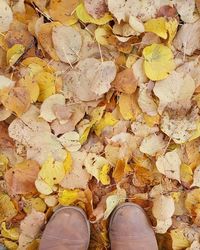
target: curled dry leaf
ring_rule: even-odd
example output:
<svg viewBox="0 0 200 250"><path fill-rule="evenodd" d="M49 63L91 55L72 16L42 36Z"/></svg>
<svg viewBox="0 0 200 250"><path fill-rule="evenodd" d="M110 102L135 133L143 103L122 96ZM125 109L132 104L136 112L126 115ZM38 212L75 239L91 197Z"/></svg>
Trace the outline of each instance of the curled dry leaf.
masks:
<svg viewBox="0 0 200 250"><path fill-rule="evenodd" d="M39 170L39 166L37 162L30 160L28 160L18 164L14 167L8 170L5 174L5 180L9 189L9 190L12 195L21 194L29 194L34 193L36 192L35 183Z"/></svg>
<svg viewBox="0 0 200 250"><path fill-rule="evenodd" d="M180 171L181 161L177 152L174 150L175 151L168 152L163 156L159 156L156 162L156 166L159 172L168 177L169 178L177 180L180 182Z"/></svg>
<svg viewBox="0 0 200 250"><path fill-rule="evenodd" d="M111 83L114 79L116 75L116 68L115 64L111 61L100 62L100 61L94 58L89 58L78 62L74 70L71 71L65 75L64 84L64 93L70 91L73 97L75 97L83 101L90 101L98 99L111 88Z"/></svg>
<svg viewBox="0 0 200 250"><path fill-rule="evenodd" d="M61 61L66 63L71 64L75 63L79 58L79 53L81 49L82 45L82 38L80 33L75 29L69 26L63 26L65 25L61 26L58 26L53 28L52 33L52 38L54 46L55 49L58 56Z"/></svg>
<svg viewBox="0 0 200 250"><path fill-rule="evenodd" d="M77 188L86 189L89 180L91 176L90 175L84 167L84 162L87 155L86 152L82 151L84 152L76 151L78 152L73 152L71 153L72 159L72 169L64 178L61 182L60 184L63 188L70 189L75 189Z"/></svg>
<svg viewBox="0 0 200 250"><path fill-rule="evenodd" d="M5 32L9 30L9 27L13 20L13 14L11 9L6 0L0 0L0 7L1 5L0 12L0 32Z"/></svg>
<svg viewBox="0 0 200 250"><path fill-rule="evenodd" d="M175 38L173 44L175 47L177 49L183 53L185 56L185 54L191 56L195 51L200 49L199 41L200 37L200 20L199 20L194 23L190 24L184 24L179 30L176 37Z"/></svg>
<svg viewBox="0 0 200 250"><path fill-rule="evenodd" d="M162 113L163 109L169 104L178 102L183 101L183 103L187 101L188 100L190 100L195 90L195 85L194 81L190 75L188 74L184 75L184 72L179 72L174 71L169 77L163 80L156 82L155 86L153 90L155 95L159 98L160 101L159 106L159 112Z"/></svg>
<svg viewBox="0 0 200 250"><path fill-rule="evenodd" d="M171 218L175 211L175 207L173 198L169 196L159 195L157 195L154 200L153 203L152 211L153 215L157 220L157 225L155 229L157 233L165 233L172 224L172 220Z"/></svg>
<svg viewBox="0 0 200 250"><path fill-rule="evenodd" d="M45 120L49 122L51 122L57 118L56 115L56 113L54 111L56 106L59 105L64 105L65 103L65 97L63 95L59 94L55 94L50 96L42 103L40 111L40 117L41 117Z"/></svg>
<svg viewBox="0 0 200 250"><path fill-rule="evenodd" d="M126 69L118 73L115 79L112 84L112 86L118 91L127 94L132 94L136 91L137 87L137 79L135 77L132 69Z"/></svg>

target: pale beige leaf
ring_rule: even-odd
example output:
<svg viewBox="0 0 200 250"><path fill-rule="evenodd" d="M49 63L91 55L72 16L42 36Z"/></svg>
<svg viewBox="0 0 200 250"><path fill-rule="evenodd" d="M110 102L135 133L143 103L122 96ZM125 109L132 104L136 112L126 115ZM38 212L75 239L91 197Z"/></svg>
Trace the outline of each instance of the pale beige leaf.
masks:
<svg viewBox="0 0 200 250"><path fill-rule="evenodd" d="M149 155L154 156L159 153L163 153L161 152L165 149L166 145L165 141L163 139L163 135L161 134L155 135L157 134L152 134L144 138L140 146L140 151L144 153Z"/></svg>
<svg viewBox="0 0 200 250"><path fill-rule="evenodd" d="M9 30L9 27L13 20L13 14L11 9L6 0L0 0L0 32L5 32Z"/></svg>
<svg viewBox="0 0 200 250"><path fill-rule="evenodd" d="M195 12L195 0L183 0L185 1L179 0L174 0L171 2L173 2L176 8L178 13L183 21L187 23L192 23L196 21L199 17L198 16Z"/></svg>
<svg viewBox="0 0 200 250"><path fill-rule="evenodd" d="M180 182L180 171L181 161L177 152L174 150L175 151L168 152L163 156L159 156L156 162L156 166L159 172L168 177L169 178L177 180Z"/></svg>
<svg viewBox="0 0 200 250"><path fill-rule="evenodd" d="M68 132L64 134L60 137L59 136L59 140L61 143L68 151L73 152L77 151L81 148L80 137L78 133L74 131L70 132Z"/></svg>
<svg viewBox="0 0 200 250"><path fill-rule="evenodd" d="M193 182L191 186L192 187L200 187L200 166L197 166L195 169L193 178Z"/></svg>
<svg viewBox="0 0 200 250"><path fill-rule="evenodd" d="M90 176L87 171L83 166L84 166L84 162L87 155L85 151L81 152L77 151L79 152L73 152L71 153L72 159L72 169L70 173L66 175L60 184L63 188L70 189L77 189L75 188L85 189L87 188L88 182L90 178Z"/></svg>
<svg viewBox="0 0 200 250"><path fill-rule="evenodd" d="M0 76L0 90L4 88L9 88L14 87L15 82L8 78L8 77L1 75Z"/></svg>
<svg viewBox="0 0 200 250"><path fill-rule="evenodd" d="M53 28L52 34L52 38L54 46L55 49L58 56L61 61L66 63L71 64L75 63L79 58L79 53L81 49L82 43L82 39L80 33L75 29L70 26L66 26L62 25L63 26L58 26Z"/></svg>
<svg viewBox="0 0 200 250"><path fill-rule="evenodd" d="M194 81L190 75L189 74L185 75L184 76L184 72L178 73L174 71L169 77L163 80L156 82L155 86L153 90L155 95L159 98L160 101L159 106L159 112L162 113L163 109L168 105L175 102L184 101L190 100L195 90L195 85Z"/></svg>
<svg viewBox="0 0 200 250"><path fill-rule="evenodd" d="M194 23L188 24L184 24L179 30L173 42L173 46L174 45L176 49L187 55L192 55L195 51L200 49L200 43L199 45L200 35L200 20L199 20Z"/></svg>
<svg viewBox="0 0 200 250"><path fill-rule="evenodd" d="M56 106L57 105L64 105L65 103L65 97L63 95L59 94L55 94L55 95L50 96L46 99L44 101L41 106L40 113L40 117L41 117L45 120L49 122L51 122L56 119L56 115L54 111L54 109Z"/></svg>

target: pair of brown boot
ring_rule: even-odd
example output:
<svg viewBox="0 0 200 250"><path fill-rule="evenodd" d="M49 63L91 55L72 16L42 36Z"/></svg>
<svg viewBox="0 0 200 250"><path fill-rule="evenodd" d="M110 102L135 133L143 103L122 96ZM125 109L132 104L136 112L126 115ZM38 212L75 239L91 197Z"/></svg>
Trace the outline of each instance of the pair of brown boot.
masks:
<svg viewBox="0 0 200 250"><path fill-rule="evenodd" d="M111 217L110 221L109 234L111 245L111 250L157 250L158 248L154 232L143 209L139 206L132 203L124 203L116 208ZM83 210L76 207L63 207L55 212L51 219L47 225L42 237L39 250L84 250L88 249L90 238L90 225L85 214Z"/></svg>

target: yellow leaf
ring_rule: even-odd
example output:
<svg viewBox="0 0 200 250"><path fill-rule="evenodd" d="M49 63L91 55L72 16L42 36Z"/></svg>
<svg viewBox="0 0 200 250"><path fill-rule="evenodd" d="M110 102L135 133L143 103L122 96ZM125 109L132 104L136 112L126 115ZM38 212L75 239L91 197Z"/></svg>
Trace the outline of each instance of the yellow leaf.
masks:
<svg viewBox="0 0 200 250"><path fill-rule="evenodd" d="M146 124L150 127L154 127L152 126L157 125L160 123L160 116L158 114L154 116L150 116L146 114L144 114L144 120Z"/></svg>
<svg viewBox="0 0 200 250"><path fill-rule="evenodd" d="M191 184L193 180L193 172L191 167L189 166L191 165L182 164L180 169L181 173L180 171L181 177L181 181L189 185L191 185Z"/></svg>
<svg viewBox="0 0 200 250"><path fill-rule="evenodd" d="M200 137L200 121L197 121L196 128L197 129L193 131L189 140L190 141L191 141L199 137Z"/></svg>
<svg viewBox="0 0 200 250"><path fill-rule="evenodd" d="M152 45L145 47L143 51L143 55L145 59L144 64L144 69L146 74L149 79L155 81L162 80L168 77L169 74L174 70L175 66L175 64L173 58L173 54L171 50L167 47L161 44L152 44Z"/></svg>
<svg viewBox="0 0 200 250"><path fill-rule="evenodd" d="M107 39L112 33L112 30L110 26L109 25L105 25L101 27L98 27L95 31L95 37L97 42L102 45L105 46L109 45L109 43Z"/></svg>
<svg viewBox="0 0 200 250"><path fill-rule="evenodd" d="M30 71L29 72L30 74L34 76L41 71L46 71L50 73L54 73L55 72L54 68L50 66L47 62L38 57L29 57L27 58L22 61L22 65L28 67Z"/></svg>
<svg viewBox="0 0 200 250"><path fill-rule="evenodd" d="M49 4L49 13L53 20L55 20L61 22L62 24L71 25L75 24L78 20L73 14L75 9L79 3L81 1L77 0L51 0Z"/></svg>
<svg viewBox="0 0 200 250"><path fill-rule="evenodd" d="M41 198L37 197L35 198L31 198L30 203L31 201L32 209L33 207L36 211L41 212L45 212L46 208L46 204L45 203Z"/></svg>
<svg viewBox="0 0 200 250"><path fill-rule="evenodd" d="M49 156L47 160L43 163L42 167L38 175L42 180L52 188L53 188L54 185L60 183L64 177L65 175L65 170L64 166L62 162L54 161L53 156L52 158L52 154L51 156Z"/></svg>
<svg viewBox="0 0 200 250"><path fill-rule="evenodd" d="M40 90L38 85L31 76L27 75L25 77L20 79L19 81L19 85L26 88L30 95L31 101L32 103L36 102L39 96Z"/></svg>
<svg viewBox="0 0 200 250"><path fill-rule="evenodd" d="M119 121L112 115L113 114L108 112L106 113L105 113L104 117L94 126L94 130L97 136L101 136L100 135L105 127L109 126L113 126Z"/></svg>
<svg viewBox="0 0 200 250"><path fill-rule="evenodd" d="M7 54L7 63L11 66L13 66L17 61L24 53L25 51L25 47L21 44L16 44L14 45L10 48L8 49Z"/></svg>
<svg viewBox="0 0 200 250"><path fill-rule="evenodd" d="M4 240L4 244L7 249L10 250L17 250L18 248L17 242L16 244L15 242L8 240Z"/></svg>
<svg viewBox="0 0 200 250"><path fill-rule="evenodd" d="M17 215L17 210L16 210L14 205L10 198L7 194L0 193L0 222L7 220L9 220L13 218L13 217Z"/></svg>
<svg viewBox="0 0 200 250"><path fill-rule="evenodd" d="M77 190L64 190L59 193L59 197L58 200L61 205L66 206L72 205L75 201L77 201L79 197L79 192L81 191Z"/></svg>
<svg viewBox="0 0 200 250"><path fill-rule="evenodd" d="M197 208L200 203L200 188L195 188L197 189L194 189L187 193L187 196L185 202L185 206L187 210L188 210L190 214L194 213L195 209L196 208Z"/></svg>
<svg viewBox="0 0 200 250"><path fill-rule="evenodd" d="M92 127L91 123L89 123L80 137L80 141L81 145L86 142L89 135L90 131Z"/></svg>
<svg viewBox="0 0 200 250"><path fill-rule="evenodd" d="M179 23L176 18L175 19L171 19L167 22L166 23L166 28L168 32L168 36L169 36L167 44L169 45L167 46L170 46L172 42L176 35L177 31L177 30Z"/></svg>
<svg viewBox="0 0 200 250"><path fill-rule="evenodd" d="M48 97L54 94L55 94L56 91L55 87L55 83L56 79L54 75L48 72L42 71L34 77L34 79L38 85L40 90L40 94L38 100L38 101L42 102L43 101Z"/></svg>
<svg viewBox="0 0 200 250"><path fill-rule="evenodd" d="M96 124L96 123L100 121L104 113L105 107L106 106L100 106L102 107L98 107L93 110L91 114L91 122L92 126Z"/></svg>
<svg viewBox="0 0 200 250"><path fill-rule="evenodd" d="M19 233L20 235L19 228L15 227L8 229L6 228L6 224L4 221L1 225L1 235L5 238L10 239L16 241L19 239Z"/></svg>
<svg viewBox="0 0 200 250"><path fill-rule="evenodd" d="M108 174L109 174L110 168L109 164L105 164L102 168L100 172L99 177L100 180L103 185L109 185L110 183L110 178Z"/></svg>
<svg viewBox="0 0 200 250"><path fill-rule="evenodd" d="M184 234L183 229L175 229L170 231L170 235L172 239L172 249L175 250L181 250L186 248L190 246L190 242L187 239Z"/></svg>
<svg viewBox="0 0 200 250"><path fill-rule="evenodd" d="M0 177L4 175L4 174L7 169L8 162L9 162L7 157L3 154L0 154Z"/></svg>
<svg viewBox="0 0 200 250"><path fill-rule="evenodd" d="M83 3L81 3L76 9L76 14L79 20L80 20L85 23L91 23L99 25L103 25L107 23L113 19L111 15L108 13L105 14L102 18L96 19L89 15L87 12Z"/></svg>
<svg viewBox="0 0 200 250"><path fill-rule="evenodd" d="M67 155L63 163L66 176L72 169L72 162L73 164L72 159L70 152L67 152Z"/></svg>
<svg viewBox="0 0 200 250"><path fill-rule="evenodd" d="M132 107L133 103L133 97L132 95L122 94L121 94L119 98L119 106L120 112L122 116L125 120L130 120L134 119L133 106Z"/></svg>
<svg viewBox="0 0 200 250"><path fill-rule="evenodd" d="M166 24L167 22L165 18L164 17L160 17L155 19L150 19L144 24L145 30L146 32L150 32L154 33L160 37L164 39L167 39L167 29Z"/></svg>

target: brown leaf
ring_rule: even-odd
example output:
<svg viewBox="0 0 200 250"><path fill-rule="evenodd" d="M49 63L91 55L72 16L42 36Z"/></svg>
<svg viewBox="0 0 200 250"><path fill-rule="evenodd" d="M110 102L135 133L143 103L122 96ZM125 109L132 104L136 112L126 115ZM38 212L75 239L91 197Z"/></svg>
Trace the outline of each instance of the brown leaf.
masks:
<svg viewBox="0 0 200 250"><path fill-rule="evenodd" d="M133 70L131 69L126 69L118 73L115 79L112 84L112 85L117 91L122 92L126 94L131 94L135 92L136 91L138 82L134 75Z"/></svg>
<svg viewBox="0 0 200 250"><path fill-rule="evenodd" d="M9 137L8 132L8 128L6 124L2 122L0 124L0 148L12 148L14 147L14 143L12 139Z"/></svg>
<svg viewBox="0 0 200 250"><path fill-rule="evenodd" d="M14 167L8 170L5 174L5 178L7 185L9 188L10 192L12 195L21 194L28 194L37 192L36 188L35 187L35 181L38 175L39 170L39 166L37 162L31 160L27 160L23 162L18 164Z"/></svg>

